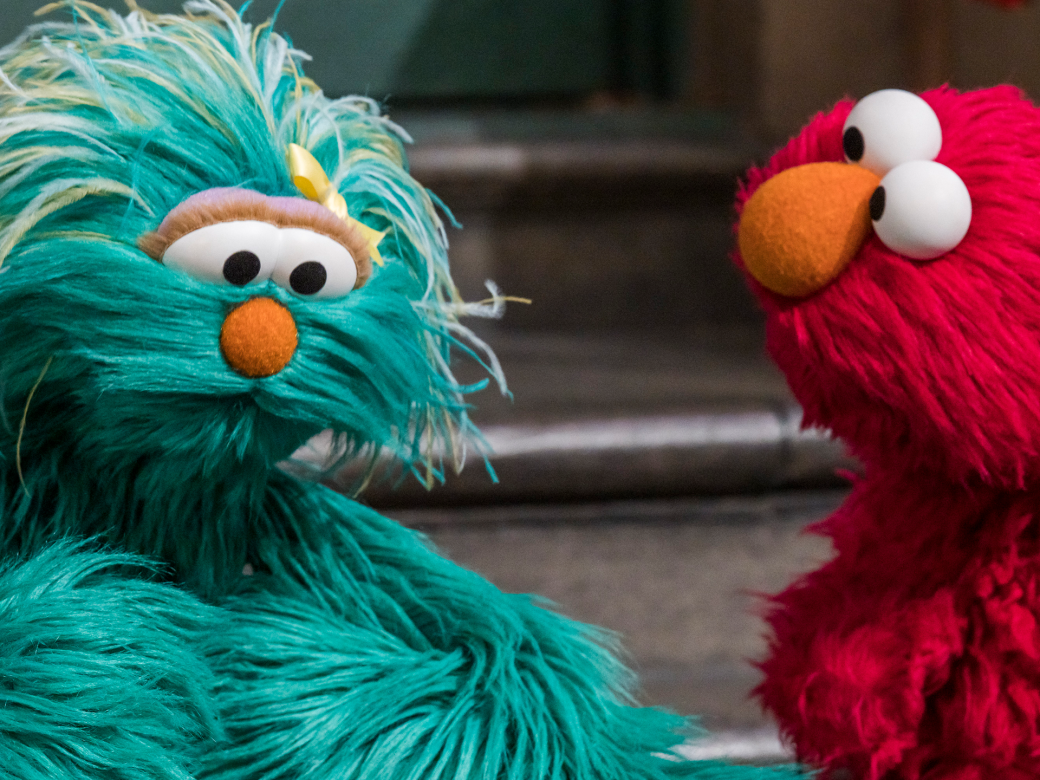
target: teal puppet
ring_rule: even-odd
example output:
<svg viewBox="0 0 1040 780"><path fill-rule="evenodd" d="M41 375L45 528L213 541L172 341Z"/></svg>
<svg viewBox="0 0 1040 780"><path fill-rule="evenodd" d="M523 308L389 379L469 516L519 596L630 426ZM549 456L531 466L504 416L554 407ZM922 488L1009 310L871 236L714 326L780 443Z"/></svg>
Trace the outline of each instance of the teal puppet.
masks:
<svg viewBox="0 0 1040 780"><path fill-rule="evenodd" d="M449 276L443 230L430 196L407 172L400 131L366 98L329 99L302 72L304 57L266 23L253 27L220 0L192 0L182 15L120 14L83 2L63 2L67 21L43 22L0 52L0 648L0 763L5 777L323 780L614 780L791 777L794 770L763 770L681 760L672 749L688 737L689 723L662 711L632 706L631 680L604 633L564 618L523 596L508 595L438 555L422 537L346 497L277 467L314 434L330 429L343 461L389 452L424 479L463 458L465 442L477 437L452 368L452 350L495 360L457 319L466 312Z"/></svg>

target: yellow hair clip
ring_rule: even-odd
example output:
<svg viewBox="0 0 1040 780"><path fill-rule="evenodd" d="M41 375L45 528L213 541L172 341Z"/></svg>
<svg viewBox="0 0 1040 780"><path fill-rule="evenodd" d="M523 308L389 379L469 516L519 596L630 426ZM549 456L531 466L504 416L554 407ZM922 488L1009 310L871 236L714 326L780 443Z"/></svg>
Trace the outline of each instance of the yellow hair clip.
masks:
<svg viewBox="0 0 1040 780"><path fill-rule="evenodd" d="M310 152L295 143L290 143L288 151L288 163L294 183L309 200L322 204L347 224L356 227L367 240L371 259L382 267L383 261L378 246L386 233L378 231L351 217L348 212L345 199L332 185L327 175L320 164Z"/></svg>

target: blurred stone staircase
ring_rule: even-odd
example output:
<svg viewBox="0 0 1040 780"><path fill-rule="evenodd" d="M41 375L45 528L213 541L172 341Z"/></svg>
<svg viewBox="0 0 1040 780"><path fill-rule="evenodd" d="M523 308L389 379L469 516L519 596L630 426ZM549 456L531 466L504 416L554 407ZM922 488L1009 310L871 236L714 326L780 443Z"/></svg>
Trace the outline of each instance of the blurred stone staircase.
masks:
<svg viewBox="0 0 1040 780"><path fill-rule="evenodd" d="M755 152L730 130L703 117L499 112L490 114L397 116L418 138L410 154L413 173L447 203L466 230L449 230L455 276L468 299L484 298L483 281L493 278L505 293L533 299L532 306L510 306L504 319L479 330L501 359L513 399L488 389L474 395L475 418L491 446L496 483L477 458L430 493L411 480L376 482L363 497L403 522L426 531L450 556L510 591L538 593L553 600L565 614L616 630L641 676L643 701L701 715L713 739L686 746L691 755L763 763L790 759L770 724L747 695L757 678L750 661L765 652L759 593L773 592L829 556L827 544L801 530L834 509L846 492L837 470L856 467L824 433L799 430L801 412L763 351L760 316L728 258L735 184ZM345 473L337 484L348 487L354 475Z"/></svg>
<svg viewBox="0 0 1040 780"><path fill-rule="evenodd" d="M512 397L503 397L494 386L469 397L476 408L473 414L491 449L489 460L498 482L481 465L479 456L471 456L466 469L429 493L414 480L388 480L368 487L365 499L381 505L461 505L754 494L778 490L837 487L844 483L835 473L835 467L852 467L838 444L821 431L800 431L801 413L778 372L763 354L760 333L748 327L717 329L584 333L575 331L533 332L504 328L484 334L501 361ZM477 381L481 375L475 366L459 366L462 382ZM344 473L339 486L349 488L351 474Z"/></svg>

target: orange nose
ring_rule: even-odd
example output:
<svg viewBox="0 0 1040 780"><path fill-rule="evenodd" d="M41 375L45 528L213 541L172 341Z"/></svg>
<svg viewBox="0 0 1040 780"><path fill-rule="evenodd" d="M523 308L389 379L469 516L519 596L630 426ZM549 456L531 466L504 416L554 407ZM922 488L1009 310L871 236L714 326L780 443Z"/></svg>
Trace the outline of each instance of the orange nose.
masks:
<svg viewBox="0 0 1040 780"><path fill-rule="evenodd" d="M230 311L221 328L220 347L226 362L238 373L251 378L269 377L281 371L293 356L298 343L298 332L291 314L284 306L271 298L256 297Z"/></svg>
<svg viewBox="0 0 1040 780"><path fill-rule="evenodd" d="M738 246L748 272L765 287L784 296L805 297L821 289L839 275L857 253L872 229L869 211L869 199L881 181L877 175L857 165L842 163L813 163L785 170L763 183L744 206L738 232Z"/></svg>

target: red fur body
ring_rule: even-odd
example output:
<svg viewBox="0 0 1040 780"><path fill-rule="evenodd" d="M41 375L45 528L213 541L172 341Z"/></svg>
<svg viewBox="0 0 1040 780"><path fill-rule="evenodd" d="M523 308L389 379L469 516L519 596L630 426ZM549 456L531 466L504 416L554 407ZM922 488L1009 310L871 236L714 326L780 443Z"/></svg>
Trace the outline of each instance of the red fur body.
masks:
<svg viewBox="0 0 1040 780"><path fill-rule="evenodd" d="M1036 618L1040 595L1040 494L953 488L926 475L898 471L877 473L859 483L842 509L815 529L833 538L838 557L776 597L771 621L775 634L772 656L761 665L767 677L758 693L797 746L800 757L813 764L849 768L854 778L915 778L973 780L1040 778L1040 635Z"/></svg>
<svg viewBox="0 0 1040 780"><path fill-rule="evenodd" d="M850 772L856 780L1020 780L1040 778L1040 239L1040 112L1010 86L964 94L945 89L923 94L941 121L944 144L937 160L954 170L968 187L974 207L971 228L960 246L933 261L917 263L890 252L873 234L840 278L803 301L780 298L748 279L766 309L768 346L805 411L805 423L832 429L864 463L864 473L844 507L813 530L832 538L836 557L774 598L768 617L774 634L758 693L804 761ZM815 120L763 168L752 170L738 197L738 210L764 180L786 168L809 162L842 160L841 127L852 105L848 100Z"/></svg>

